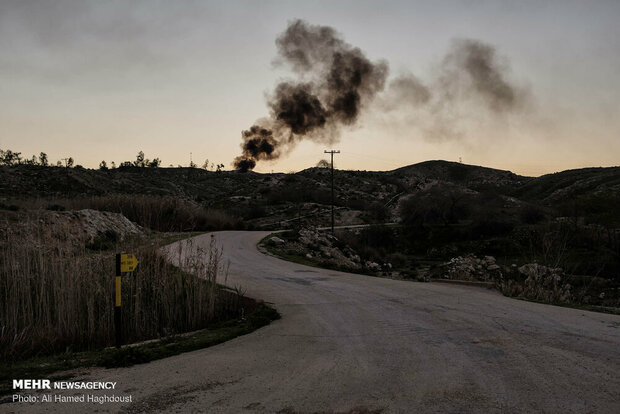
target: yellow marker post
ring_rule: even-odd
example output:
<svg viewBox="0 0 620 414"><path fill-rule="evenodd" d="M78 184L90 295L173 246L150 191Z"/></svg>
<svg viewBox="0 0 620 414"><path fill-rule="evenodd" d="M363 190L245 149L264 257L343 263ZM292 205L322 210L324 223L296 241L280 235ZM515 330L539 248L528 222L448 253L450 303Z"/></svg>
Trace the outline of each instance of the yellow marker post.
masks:
<svg viewBox="0 0 620 414"><path fill-rule="evenodd" d="M116 287L115 292L116 294L115 307L121 307L121 276L116 276L116 284L115 282Z"/></svg>
<svg viewBox="0 0 620 414"><path fill-rule="evenodd" d="M121 260L122 254L116 254L116 261L115 294L115 310L114 314L115 324L115 339L116 347L120 348L122 341L122 329L121 306L121 277L122 273Z"/></svg>
<svg viewBox="0 0 620 414"><path fill-rule="evenodd" d="M138 264L139 263L137 259L134 254L121 254L120 257L120 272L123 273L130 272L134 271Z"/></svg>
<svg viewBox="0 0 620 414"><path fill-rule="evenodd" d="M122 328L121 305L121 276L125 273L134 271L138 264L138 261L134 254L116 254L116 266L115 289L115 316L114 314L115 321L116 347L120 348L122 341Z"/></svg>

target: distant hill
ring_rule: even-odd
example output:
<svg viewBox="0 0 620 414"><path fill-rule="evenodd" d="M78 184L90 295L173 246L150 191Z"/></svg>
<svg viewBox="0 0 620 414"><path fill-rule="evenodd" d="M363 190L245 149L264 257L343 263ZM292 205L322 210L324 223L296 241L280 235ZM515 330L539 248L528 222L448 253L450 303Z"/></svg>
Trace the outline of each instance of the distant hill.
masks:
<svg viewBox="0 0 620 414"><path fill-rule="evenodd" d="M99 196L109 194L139 194L182 197L199 200L213 199L225 195L236 195L251 194L255 187L254 182L259 179L259 175L251 173L243 175L233 172L214 172L193 168L155 168L123 167L106 170L95 170L80 168L50 167L20 165L0 168L0 197L58 197Z"/></svg>
<svg viewBox="0 0 620 414"><path fill-rule="evenodd" d="M399 168L388 173L398 176L412 177L418 179L432 179L455 183L467 186L483 186L516 188L532 180L532 178L518 175L510 171L496 169L453 162L439 160L423 162Z"/></svg>
<svg viewBox="0 0 620 414"><path fill-rule="evenodd" d="M588 168L569 170L552 174L544 175L529 181L520 186L514 195L524 199L542 201L548 203L553 203L581 197L597 196L614 196L620 194L620 167L614 167L600 168Z"/></svg>
<svg viewBox="0 0 620 414"><path fill-rule="evenodd" d="M107 170L91 170L78 167L72 168L19 165L0 167L0 202L9 203L15 199L69 199L77 197L105 196L111 194L126 194L175 197L206 207L226 210L246 219L261 222L291 217L331 203L331 177L329 168L311 168L292 174L241 173L234 171L213 172L195 168L154 168L124 167ZM335 189L336 205L355 212L341 219L346 222L365 222L368 218L362 213L374 205L389 205L393 218L399 199L432 187L437 190L491 193L520 202L539 204L543 206L565 206L569 202L591 203L596 198L597 214L620 199L620 167L579 169L541 176L536 178L521 176L509 171L445 161L435 160L411 165L383 172L343 170L335 170Z"/></svg>

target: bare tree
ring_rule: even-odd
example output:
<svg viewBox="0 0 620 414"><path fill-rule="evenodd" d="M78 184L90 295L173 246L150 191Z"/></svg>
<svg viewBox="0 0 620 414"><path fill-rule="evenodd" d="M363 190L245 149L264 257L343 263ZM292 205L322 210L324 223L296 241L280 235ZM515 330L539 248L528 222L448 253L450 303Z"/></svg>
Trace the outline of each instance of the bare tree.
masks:
<svg viewBox="0 0 620 414"><path fill-rule="evenodd" d="M139 151L136 157L136 161L134 163L135 166L140 167L144 167L147 165L148 161L149 160L145 159L145 155L143 151Z"/></svg>
<svg viewBox="0 0 620 414"><path fill-rule="evenodd" d="M329 161L325 160L326 159L322 159L317 163L316 167L321 168L330 168L330 164Z"/></svg>
<svg viewBox="0 0 620 414"><path fill-rule="evenodd" d="M40 165L44 166L48 166L48 157L46 153L40 151L39 160Z"/></svg>

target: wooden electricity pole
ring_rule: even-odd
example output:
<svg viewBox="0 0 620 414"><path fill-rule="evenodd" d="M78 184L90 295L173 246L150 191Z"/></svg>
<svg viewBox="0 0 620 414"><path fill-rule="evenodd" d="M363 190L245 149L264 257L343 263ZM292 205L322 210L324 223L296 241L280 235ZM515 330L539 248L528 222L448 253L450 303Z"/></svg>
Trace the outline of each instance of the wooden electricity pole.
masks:
<svg viewBox="0 0 620 414"><path fill-rule="evenodd" d="M331 226L332 236L334 233L334 160L333 162L334 154L335 154L341 153L340 152L339 150L331 150L329 151L325 150L324 153L330 153L331 155Z"/></svg>

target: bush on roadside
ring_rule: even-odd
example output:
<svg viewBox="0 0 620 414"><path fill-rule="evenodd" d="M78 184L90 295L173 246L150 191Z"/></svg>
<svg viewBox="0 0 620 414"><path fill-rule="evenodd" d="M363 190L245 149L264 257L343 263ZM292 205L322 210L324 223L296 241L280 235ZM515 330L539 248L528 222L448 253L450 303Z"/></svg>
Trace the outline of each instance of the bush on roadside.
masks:
<svg viewBox="0 0 620 414"><path fill-rule="evenodd" d="M208 209L193 201L170 196L136 195L117 194L103 196L67 199L59 201L46 208L58 211L65 210L90 209L120 213L132 221L144 227L154 230L164 232L203 231L226 230L243 228L243 223L240 218L234 216L223 210Z"/></svg>

